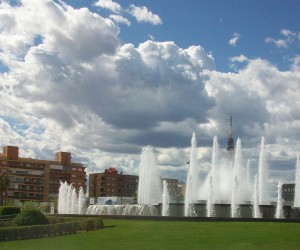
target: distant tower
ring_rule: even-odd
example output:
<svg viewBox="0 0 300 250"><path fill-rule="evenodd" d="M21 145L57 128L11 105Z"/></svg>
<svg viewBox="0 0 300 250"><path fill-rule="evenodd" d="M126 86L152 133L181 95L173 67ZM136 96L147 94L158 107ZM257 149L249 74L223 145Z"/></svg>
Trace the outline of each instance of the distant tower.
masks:
<svg viewBox="0 0 300 250"><path fill-rule="evenodd" d="M227 149L230 161L231 161L232 158L234 154L234 137L233 124L233 120L232 115L231 113L229 121L230 123L230 132L228 132L228 138L227 145L228 143Z"/></svg>

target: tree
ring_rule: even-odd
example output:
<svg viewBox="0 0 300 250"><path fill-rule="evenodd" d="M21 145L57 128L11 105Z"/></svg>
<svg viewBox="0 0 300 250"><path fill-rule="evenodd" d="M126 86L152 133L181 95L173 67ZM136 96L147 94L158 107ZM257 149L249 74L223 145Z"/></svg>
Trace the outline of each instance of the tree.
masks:
<svg viewBox="0 0 300 250"><path fill-rule="evenodd" d="M9 185L9 180L7 176L8 175L6 175L2 173L1 175L0 173L0 205L3 205L4 198L3 193L8 189Z"/></svg>

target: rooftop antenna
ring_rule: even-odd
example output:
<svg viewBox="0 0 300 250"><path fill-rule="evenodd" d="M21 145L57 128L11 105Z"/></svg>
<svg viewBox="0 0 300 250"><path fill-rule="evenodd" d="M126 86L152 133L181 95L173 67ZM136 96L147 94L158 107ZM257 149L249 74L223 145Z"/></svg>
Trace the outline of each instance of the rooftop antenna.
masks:
<svg viewBox="0 0 300 250"><path fill-rule="evenodd" d="M233 121L232 112L230 116L230 118L226 120L229 121L230 125L230 130L228 133L227 150L229 155L229 160L231 161L234 154L234 136L233 125Z"/></svg>

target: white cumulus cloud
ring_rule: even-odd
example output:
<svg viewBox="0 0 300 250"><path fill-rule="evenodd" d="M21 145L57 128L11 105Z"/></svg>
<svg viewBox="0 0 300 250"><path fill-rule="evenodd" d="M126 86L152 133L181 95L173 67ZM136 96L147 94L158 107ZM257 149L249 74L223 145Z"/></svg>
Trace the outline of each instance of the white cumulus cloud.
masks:
<svg viewBox="0 0 300 250"><path fill-rule="evenodd" d="M173 177L184 179L186 173L184 164L188 158L188 149L192 133L196 131L199 147L199 160L207 171L210 161L210 151L213 135L219 136L221 146L225 148L228 126L226 120L231 112L234 116L235 134L243 139L245 157L254 158L258 156L258 146L261 136L265 136L270 158L289 161L289 165L274 164L270 166L280 171L287 169L292 172L291 162L299 149L300 107L299 98L300 92L299 56L294 55L292 67L283 72L264 59L249 59L246 54L231 58L231 64L243 63L243 67L234 73L217 72L214 59L199 45L182 48L172 41L159 42L155 41L145 41L136 46L129 43L124 44L120 42L117 16L106 18L91 12L87 8L77 9L59 2L44 0L34 1L24 0L21 5L11 6L7 1L0 4L0 65L2 65L0 73L0 131L4 138L3 141L13 145L19 145L23 156L52 158L58 144L65 150L71 151L74 155L74 159L85 163L88 167L88 172L100 171L108 166L112 165L130 174L138 174L139 155L143 146L150 144L157 148L159 163L166 173L171 173ZM162 23L153 17L143 18L154 24ZM289 32L282 31L282 37L295 36ZM145 13L151 13L146 9Z"/></svg>
<svg viewBox="0 0 300 250"><path fill-rule="evenodd" d="M266 43L270 43L275 45L276 47L281 48L287 48L297 40L297 33L287 29L282 29L280 32L282 38L276 39L268 37L265 40Z"/></svg>
<svg viewBox="0 0 300 250"><path fill-rule="evenodd" d="M240 37L240 34L238 33L234 33L232 38L229 40L229 44L233 46L236 46L238 41L239 41Z"/></svg>
<svg viewBox="0 0 300 250"><path fill-rule="evenodd" d="M114 14L111 15L108 17L117 23L121 23L126 25L129 26L131 25L131 22L126 18L120 15L112 15Z"/></svg>
<svg viewBox="0 0 300 250"><path fill-rule="evenodd" d="M130 4L130 9L129 13L133 16L135 17L138 22L145 22L150 23L154 25L158 25L162 24L162 20L160 18L157 14L153 14L147 7L143 6L139 7L132 4L131 6Z"/></svg>
<svg viewBox="0 0 300 250"><path fill-rule="evenodd" d="M94 3L94 7L95 6L102 8L107 9L115 13L119 13L123 10L122 9L121 5L116 2L115 2L111 0L98 0L98 1Z"/></svg>

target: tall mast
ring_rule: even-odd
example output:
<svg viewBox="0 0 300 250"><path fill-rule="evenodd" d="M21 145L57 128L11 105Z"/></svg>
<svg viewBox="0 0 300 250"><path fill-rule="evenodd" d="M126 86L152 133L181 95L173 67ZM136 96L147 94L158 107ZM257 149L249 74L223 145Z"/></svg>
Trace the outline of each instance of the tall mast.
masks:
<svg viewBox="0 0 300 250"><path fill-rule="evenodd" d="M230 161L231 161L234 154L234 137L233 124L233 120L232 115L231 113L229 120L226 121L229 121L230 125L230 132L228 132L228 138L227 145L227 149Z"/></svg>

